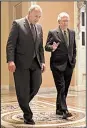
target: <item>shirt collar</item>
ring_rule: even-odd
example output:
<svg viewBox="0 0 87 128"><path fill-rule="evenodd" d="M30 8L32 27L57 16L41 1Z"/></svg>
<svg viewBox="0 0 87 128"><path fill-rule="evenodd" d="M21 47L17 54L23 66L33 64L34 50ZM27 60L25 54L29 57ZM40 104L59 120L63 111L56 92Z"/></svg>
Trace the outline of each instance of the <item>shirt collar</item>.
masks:
<svg viewBox="0 0 87 128"><path fill-rule="evenodd" d="M26 17L26 18L29 24L29 27L31 23L30 22L28 18L28 14Z"/></svg>

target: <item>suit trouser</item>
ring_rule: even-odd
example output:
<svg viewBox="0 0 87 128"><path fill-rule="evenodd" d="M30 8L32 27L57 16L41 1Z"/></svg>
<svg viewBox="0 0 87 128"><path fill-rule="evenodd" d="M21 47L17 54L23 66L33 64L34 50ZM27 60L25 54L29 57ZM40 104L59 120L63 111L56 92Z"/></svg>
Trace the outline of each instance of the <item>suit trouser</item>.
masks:
<svg viewBox="0 0 87 128"><path fill-rule="evenodd" d="M65 110L63 111L67 110L66 97L67 97L68 89L70 84L73 71L73 69L69 63L68 63L66 68L65 71L59 71L56 67L55 69L55 65L52 69L52 72L55 84L57 91L56 107L57 111L58 109L61 110Z"/></svg>
<svg viewBox="0 0 87 128"><path fill-rule="evenodd" d="M14 74L14 78L16 91L17 97L19 104L19 105L22 110L24 114L24 118L27 119L31 119L33 115L33 114L30 108L29 103L32 99L37 93L40 87L42 80L42 76L41 69L36 59L34 59L30 68L31 69L19 69L17 68Z"/></svg>

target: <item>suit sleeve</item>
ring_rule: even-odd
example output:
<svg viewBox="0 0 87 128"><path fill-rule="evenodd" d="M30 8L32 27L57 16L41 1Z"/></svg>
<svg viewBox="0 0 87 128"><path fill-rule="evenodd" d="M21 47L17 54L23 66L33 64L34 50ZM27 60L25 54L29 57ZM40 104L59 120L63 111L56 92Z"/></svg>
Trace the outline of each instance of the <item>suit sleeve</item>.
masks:
<svg viewBox="0 0 87 128"><path fill-rule="evenodd" d="M15 57L15 52L16 44L18 36L18 26L16 21L13 21L12 27L9 35L6 47L6 50L7 62L12 61L14 61Z"/></svg>
<svg viewBox="0 0 87 128"><path fill-rule="evenodd" d="M53 37L51 31L49 31L48 33L47 42L46 40L45 50L49 52L52 52L53 48L52 47L53 41Z"/></svg>
<svg viewBox="0 0 87 128"><path fill-rule="evenodd" d="M74 41L73 52L73 56L72 61L74 65L76 62L76 52L77 54L76 48L76 44L75 35L75 31L74 34Z"/></svg>
<svg viewBox="0 0 87 128"><path fill-rule="evenodd" d="M45 63L44 51L43 44L43 35L42 26L41 28L41 32L40 36L41 40L39 48L39 51L41 63Z"/></svg>

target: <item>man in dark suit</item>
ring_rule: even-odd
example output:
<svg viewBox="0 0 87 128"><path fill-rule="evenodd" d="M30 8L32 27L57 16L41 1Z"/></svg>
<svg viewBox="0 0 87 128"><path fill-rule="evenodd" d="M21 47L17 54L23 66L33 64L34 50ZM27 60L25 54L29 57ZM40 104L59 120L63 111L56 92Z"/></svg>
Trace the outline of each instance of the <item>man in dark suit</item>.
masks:
<svg viewBox="0 0 87 128"><path fill-rule="evenodd" d="M44 53L43 46L43 36L42 27L38 24L36 24L39 20L41 16L42 11L39 5L32 5L29 9L28 14L26 17L13 21L12 27L11 29L7 43L6 52L7 50L7 57L8 67L9 71L13 72L14 76L15 85L17 97L19 104L19 105L22 110L24 114L23 115L24 119L24 123L29 124L35 124L34 120L32 119L33 115L33 114L29 106L29 104L32 99L37 93L39 89L42 82L42 72L44 71L45 67Z"/></svg>
<svg viewBox="0 0 87 128"><path fill-rule="evenodd" d="M45 50L51 52L50 65L52 72L53 76L57 91L56 108L56 114L63 115L63 119L66 119L68 117L72 116L72 115L68 110L66 102L66 98L67 96L68 90L70 83L74 67L75 67L76 59L76 47L75 36L75 32L72 30L68 29L68 27L69 15L65 12L63 12L58 15L58 19L59 27L56 29L49 31L47 40L45 48Z"/></svg>

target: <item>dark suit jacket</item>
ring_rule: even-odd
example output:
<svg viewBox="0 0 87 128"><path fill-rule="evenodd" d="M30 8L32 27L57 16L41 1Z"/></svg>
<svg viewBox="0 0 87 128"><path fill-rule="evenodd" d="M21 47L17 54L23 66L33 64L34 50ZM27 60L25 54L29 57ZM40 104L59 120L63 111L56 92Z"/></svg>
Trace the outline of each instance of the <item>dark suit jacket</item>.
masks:
<svg viewBox="0 0 87 128"><path fill-rule="evenodd" d="M76 47L75 36L75 32L71 30L68 29L69 35L69 47L67 48L64 38L64 37L60 28L60 27L54 30L49 31L46 44L45 49L46 51L51 52L50 64L52 68L52 64L53 65L57 66L59 70L65 70L65 69L67 65L67 61L69 61L69 62L72 68L73 66L74 68L76 61ZM60 43L57 49L53 52L51 51L53 50L52 47L53 42Z"/></svg>
<svg viewBox="0 0 87 128"><path fill-rule="evenodd" d="M32 62L33 56L35 51L36 53L36 55L40 66L41 68L41 63L44 63L44 57L43 42L43 38L42 27L38 24L35 25L36 29L37 36L35 41L34 41L32 33L28 22L26 18L21 18L23 19L20 19L13 21L12 27L11 29L7 43L6 52L7 50L7 62L10 61L14 61L16 65L16 66L20 68L21 67L25 69L29 68Z"/></svg>

